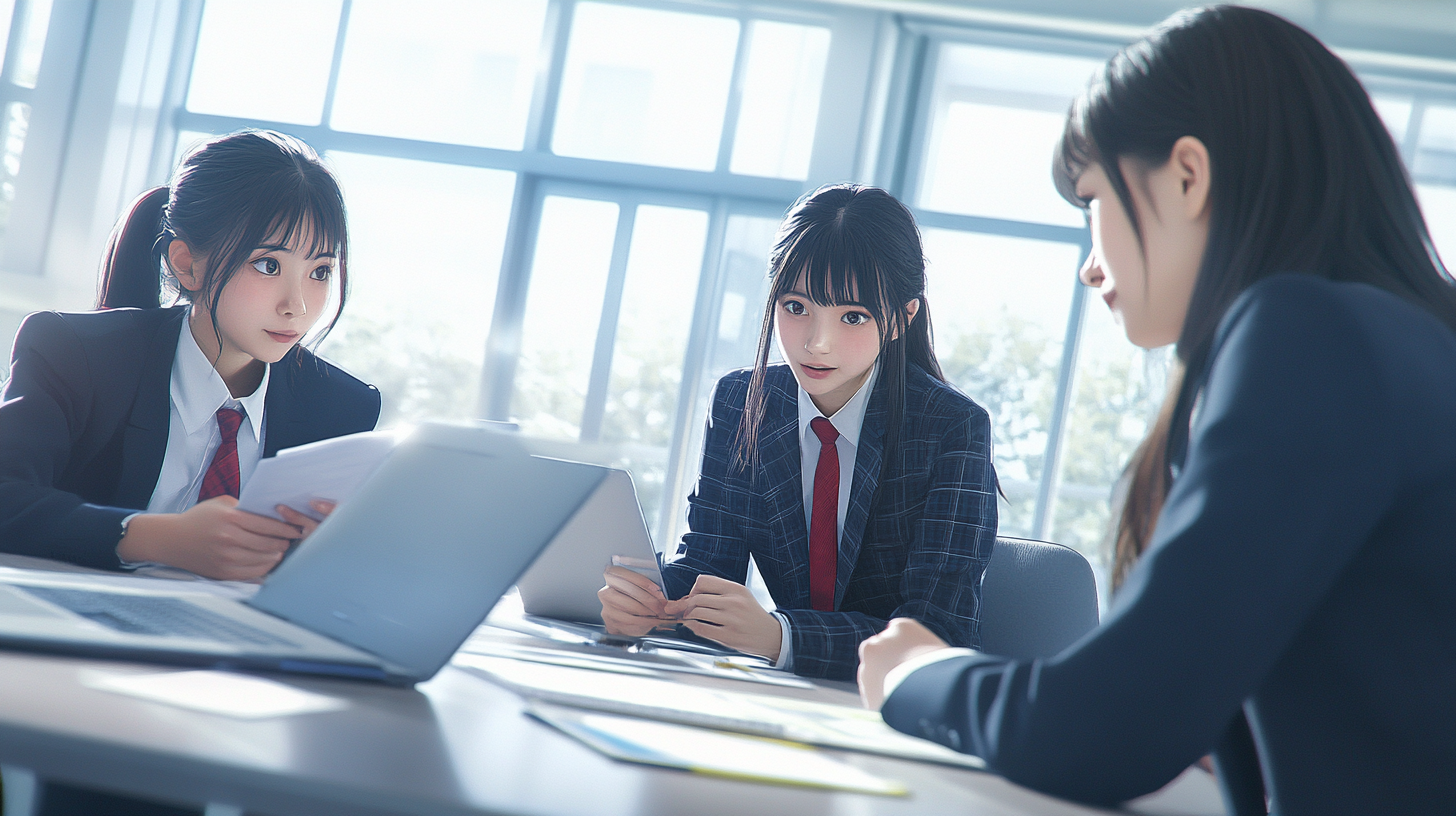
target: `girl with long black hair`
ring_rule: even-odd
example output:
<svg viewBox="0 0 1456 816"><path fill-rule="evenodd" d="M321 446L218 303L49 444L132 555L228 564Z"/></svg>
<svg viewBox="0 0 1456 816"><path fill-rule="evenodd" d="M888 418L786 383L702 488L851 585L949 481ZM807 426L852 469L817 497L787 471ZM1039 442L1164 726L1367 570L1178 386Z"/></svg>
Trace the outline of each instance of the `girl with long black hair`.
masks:
<svg viewBox="0 0 1456 816"><path fill-rule="evenodd" d="M689 531L663 572L671 601L648 580L622 567L611 567L600 595L608 631L639 636L662 624L680 621L695 633L807 675L852 678L859 644L895 616L915 617L952 644L977 646L979 584L996 532L996 489L987 412L944 381L932 349L921 241L910 211L883 190L840 183L807 194L787 213L770 256L771 293L766 304L756 366L724 376L714 391L699 481L689 500ZM770 615L744 586L751 554L778 608ZM769 366L770 344L777 340L785 363Z"/></svg>
<svg viewBox="0 0 1456 816"><path fill-rule="evenodd" d="M1119 522L1119 562L1129 568L1103 626L1054 658L1024 662L951 649L913 622L898 621L863 647L862 694L893 726L983 756L991 769L1039 790L1107 805L1155 790L1210 749L1232 812L1319 813L1456 813L1456 807L1456 449L1456 287L1439 262L1393 141L1349 68L1307 32L1266 11L1224 6L1180 14L1112 59L1071 111L1053 169L1061 191L1089 210L1094 248L1080 275L1120 317L1130 341L1145 348L1176 342L1180 369L1160 420L1136 455L1127 507Z"/></svg>
<svg viewBox="0 0 1456 816"><path fill-rule="evenodd" d="M163 563L213 578L257 579L273 567L291 544L317 526L313 518L280 506L283 521L237 510L235 500L259 459L291 446L374 428L380 408L379 392L310 353L300 342L318 324L333 293L340 314L347 289L347 236L343 200L336 181L311 148L294 138L268 131L242 131L208 141L185 156L168 185L144 192L116 226L102 266L99 311L86 313L38 312L27 317L15 339L10 376L0 401L0 550L110 570L140 563ZM176 287L179 305L160 309L164 281Z"/></svg>

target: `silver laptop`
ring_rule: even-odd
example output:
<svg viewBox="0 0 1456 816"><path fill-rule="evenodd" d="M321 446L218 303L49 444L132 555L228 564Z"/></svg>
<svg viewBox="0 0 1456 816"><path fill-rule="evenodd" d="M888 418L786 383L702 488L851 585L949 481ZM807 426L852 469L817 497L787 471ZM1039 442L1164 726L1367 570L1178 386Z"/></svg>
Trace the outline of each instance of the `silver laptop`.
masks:
<svg viewBox="0 0 1456 816"><path fill-rule="evenodd" d="M649 536L631 478L624 470L609 470L570 520L562 527L517 584L525 614L558 620L601 625L601 606L597 593L604 583L603 572L615 563L649 577L662 589L663 584L656 553Z"/></svg>
<svg viewBox="0 0 1456 816"><path fill-rule="evenodd" d="M552 540L612 471L606 468L531 456L511 434L480 427L424 425L397 445L373 476L284 561L252 598L242 601L191 588L184 582L161 588L159 581L7 569L0 576L0 646L53 652L209 666L275 670L358 677L408 685L434 676L548 542Z"/></svg>

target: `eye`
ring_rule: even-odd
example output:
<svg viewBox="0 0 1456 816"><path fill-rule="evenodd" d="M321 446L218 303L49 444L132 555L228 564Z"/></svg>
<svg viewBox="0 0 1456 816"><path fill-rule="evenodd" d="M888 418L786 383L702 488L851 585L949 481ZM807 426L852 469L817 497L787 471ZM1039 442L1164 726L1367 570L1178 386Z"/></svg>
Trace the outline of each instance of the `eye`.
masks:
<svg viewBox="0 0 1456 816"><path fill-rule="evenodd" d="M790 314L798 316L805 314L805 307L800 301L790 299L782 302L782 308Z"/></svg>
<svg viewBox="0 0 1456 816"><path fill-rule="evenodd" d="M328 265L321 265L310 272L310 279L318 281L326 281L330 279L332 274L332 268Z"/></svg>
<svg viewBox="0 0 1456 816"><path fill-rule="evenodd" d="M279 265L275 258L265 257L251 262L251 265L259 272L265 275L274 276L279 273Z"/></svg>
<svg viewBox="0 0 1456 816"><path fill-rule="evenodd" d="M862 325L871 321L871 316L862 312L847 312L840 318L843 322L849 325L854 326Z"/></svg>

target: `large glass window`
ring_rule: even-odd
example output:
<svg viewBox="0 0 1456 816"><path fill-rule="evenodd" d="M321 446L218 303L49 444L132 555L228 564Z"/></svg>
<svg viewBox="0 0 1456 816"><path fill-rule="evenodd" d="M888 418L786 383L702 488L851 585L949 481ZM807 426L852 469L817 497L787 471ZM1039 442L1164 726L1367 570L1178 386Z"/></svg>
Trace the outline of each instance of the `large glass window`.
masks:
<svg viewBox="0 0 1456 816"><path fill-rule="evenodd" d="M733 19L586 2L577 5L561 88L553 150L562 155L702 170L715 168L734 66L740 23Z"/></svg>
<svg viewBox="0 0 1456 816"><path fill-rule="evenodd" d="M1080 250L1077 245L929 228L923 232L927 267L927 292L938 359L947 378L991 413L997 473L1008 502L1002 509L1000 531L1006 535L1031 536L1056 405L1058 376L1075 282L1073 276Z"/></svg>
<svg viewBox="0 0 1456 816"><path fill-rule="evenodd" d="M454 166L331 150L325 158L335 170L345 194L350 221L349 298L343 315L323 347L323 353L379 387L383 400L382 425L423 417L461 420L475 417L488 334L495 306L500 267L514 193L515 173L487 168Z"/></svg>
<svg viewBox="0 0 1456 816"><path fill-rule="evenodd" d="M352 0L330 123L334 129L420 140L519 150L523 145L547 5L546 0L427 0L405 4L386 0Z"/></svg>
<svg viewBox="0 0 1456 816"><path fill-rule="evenodd" d="M811 164L831 45L833 14L795 9L738 11L688 0L644 3L589 0L428 0L407 6L382 0L328 0L285 9L276 3L206 0L180 74L188 79L174 118L177 157L198 139L248 126L274 127L299 135L319 150L341 178L350 214L350 292L345 311L320 351L382 389L384 426L433 419L507 420L560 455L629 468L658 539L671 538L680 515L689 456L714 374L751 361L768 245L778 214L800 193ZM649 177L621 170L634 163L657 174ZM23 129L23 110L10 118Z"/></svg>
<svg viewBox="0 0 1456 816"><path fill-rule="evenodd" d="M911 205L924 233L937 351L949 378L992 413L998 469L1005 494L1001 531L1069 543L1100 564L1114 483L1163 397L1168 354L1131 348L1100 303L1079 291L1074 272L1090 246L1083 214L1056 196L1048 169L1068 104L1117 45L1105 32L1057 33L926 23L860 8L821 3L729 4L690 0L352 0L206 0L173 73L181 82L172 123L180 146L204 135L257 125L291 130L324 153L343 183L351 214L353 288L345 314L321 350L384 391L386 424L438 418L507 420L563 456L626 466L633 473L655 536L666 549L681 531L712 385L726 370L753 364L767 289L766 258L779 216L803 191L828 181L874 180ZM1372 85L1376 106L1409 164L1437 250L1456 256L1456 96L1450 84L1379 76ZM14 191L31 113L29 97L14 91L0 105L0 228ZM49 0L17 0L15 25L31 29ZM8 88L22 86L33 57L12 57ZM46 39L42 29L8 39L12 50ZM850 109L867 111L868 123L842 117Z"/></svg>
<svg viewBox="0 0 1456 816"><path fill-rule="evenodd" d="M983 45L947 43L940 48L928 115L929 123L917 203L924 208L947 212L1078 227L1082 224L1082 216L1063 202L1048 182L1050 157L1061 132L1069 100L1079 92L1102 61Z"/></svg>
<svg viewBox="0 0 1456 816"><path fill-rule="evenodd" d="M341 0L298 3L287 0L208 0L204 7L186 102L188 111L260 121L312 125L321 121L338 30Z"/></svg>

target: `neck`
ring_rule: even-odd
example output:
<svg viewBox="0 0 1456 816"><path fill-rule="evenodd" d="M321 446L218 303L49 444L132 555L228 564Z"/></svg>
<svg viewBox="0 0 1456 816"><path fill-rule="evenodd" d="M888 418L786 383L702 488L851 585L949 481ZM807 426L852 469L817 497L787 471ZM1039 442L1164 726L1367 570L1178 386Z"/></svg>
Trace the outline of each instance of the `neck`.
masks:
<svg viewBox="0 0 1456 816"><path fill-rule="evenodd" d="M222 348L218 335L208 315L194 304L189 322L189 328L196 343L222 379L232 397L238 399L253 394L260 385L266 368L266 364L239 350Z"/></svg>

